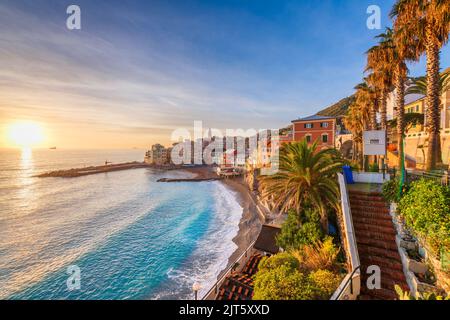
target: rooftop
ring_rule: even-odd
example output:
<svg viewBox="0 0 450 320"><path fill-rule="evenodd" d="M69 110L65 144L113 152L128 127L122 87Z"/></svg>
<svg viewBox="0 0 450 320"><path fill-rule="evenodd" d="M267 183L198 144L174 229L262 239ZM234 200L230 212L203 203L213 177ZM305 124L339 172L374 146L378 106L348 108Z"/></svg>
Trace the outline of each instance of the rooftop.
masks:
<svg viewBox="0 0 450 320"><path fill-rule="evenodd" d="M322 116L318 115L315 115L311 116L294 120L291 122L308 121L313 121L324 120L328 120L335 119L334 117Z"/></svg>
<svg viewBox="0 0 450 320"><path fill-rule="evenodd" d="M279 248L276 243L276 238L278 234L279 234L281 230L280 228L268 225L263 225L260 233L258 238L255 243L254 248L260 251L275 254L279 252Z"/></svg>

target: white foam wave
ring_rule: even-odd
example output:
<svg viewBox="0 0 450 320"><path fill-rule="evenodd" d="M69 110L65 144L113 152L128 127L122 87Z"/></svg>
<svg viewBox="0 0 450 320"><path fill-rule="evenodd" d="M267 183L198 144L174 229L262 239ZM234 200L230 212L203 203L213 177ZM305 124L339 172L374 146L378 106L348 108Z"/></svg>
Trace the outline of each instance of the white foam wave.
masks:
<svg viewBox="0 0 450 320"><path fill-rule="evenodd" d="M233 241L239 230L239 223L242 217L243 209L236 199L236 194L221 183L219 182L211 182L213 195L215 200L213 213L214 217L206 235L198 242L197 248L193 253L191 257L191 263L180 270L171 270L167 273L168 277L175 286L162 291L153 297L153 299L175 298L180 299L192 299L192 287L194 282L198 282L202 288L199 293L199 297L203 297L215 283L219 275L228 265L229 258L235 251L238 247Z"/></svg>

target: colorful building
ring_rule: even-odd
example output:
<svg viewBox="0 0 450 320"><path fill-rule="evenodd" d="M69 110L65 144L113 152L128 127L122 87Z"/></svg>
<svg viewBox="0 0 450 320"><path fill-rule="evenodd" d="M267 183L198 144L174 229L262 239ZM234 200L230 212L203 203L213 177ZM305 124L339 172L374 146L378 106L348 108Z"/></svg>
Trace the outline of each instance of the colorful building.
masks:
<svg viewBox="0 0 450 320"><path fill-rule="evenodd" d="M424 96L416 95L406 95L405 113L418 113L425 114L424 123L425 121L425 126L420 125L414 126L406 132L405 145L405 150L406 158L410 159L410 163L414 163L413 167L423 168L426 158L428 146L428 134L425 128L427 122L426 111L426 100ZM441 95L441 138L442 160L444 164L450 164L450 90L448 90ZM395 91L389 95L387 106L387 114L388 120L395 118ZM393 132L394 141L389 141L395 145L396 141L395 128ZM395 166L396 160L388 162L390 166Z"/></svg>
<svg viewBox="0 0 450 320"><path fill-rule="evenodd" d="M415 113L424 114L425 112L425 97L423 97L406 104L405 105L405 113ZM410 129L409 127L408 133L415 133L420 132L424 130L424 126L422 125L412 125Z"/></svg>
<svg viewBox="0 0 450 320"><path fill-rule="evenodd" d="M334 148L335 146L336 122L336 118L316 115L308 117L299 119L292 121L293 125L293 141L299 141L306 140L310 144L317 141L319 148Z"/></svg>
<svg viewBox="0 0 450 320"><path fill-rule="evenodd" d="M171 148L166 148L160 144L156 144L152 146L151 150L147 151L145 157L144 162L150 164L159 165L157 166L165 165L170 163Z"/></svg>

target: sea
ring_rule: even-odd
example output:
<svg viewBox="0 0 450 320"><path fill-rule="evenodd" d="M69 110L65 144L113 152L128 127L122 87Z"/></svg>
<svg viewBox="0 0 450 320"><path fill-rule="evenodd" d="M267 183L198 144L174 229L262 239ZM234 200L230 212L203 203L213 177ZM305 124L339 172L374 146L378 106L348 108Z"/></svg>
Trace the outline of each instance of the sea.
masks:
<svg viewBox="0 0 450 320"><path fill-rule="evenodd" d="M203 296L215 282L221 271L227 267L228 259L237 248L233 240L238 232L243 209L239 205L235 193L220 182L207 182L157 183L161 177L188 178L192 174L182 171L170 171L164 172L148 168L105 173L75 178L38 178L34 176L49 171L102 164L106 161L117 163L143 160L145 150L43 150L6 150L0 150L0 299L39 300L83 300L148 299L181 300L194 298L192 289L194 282L200 285L199 297Z"/></svg>

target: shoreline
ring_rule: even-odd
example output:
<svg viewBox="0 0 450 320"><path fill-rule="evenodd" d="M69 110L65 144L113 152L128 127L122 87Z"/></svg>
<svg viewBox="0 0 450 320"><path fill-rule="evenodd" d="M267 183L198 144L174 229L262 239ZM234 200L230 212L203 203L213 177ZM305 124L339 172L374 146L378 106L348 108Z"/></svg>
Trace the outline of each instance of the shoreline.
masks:
<svg viewBox="0 0 450 320"><path fill-rule="evenodd" d="M239 228L238 232L232 241L237 245L237 249L233 253L228 259L227 266L218 274L217 279L219 279L224 273L236 260L257 238L264 222L257 208L257 201L246 185L243 177L236 177L234 178L217 180L222 183L236 195L236 200L242 208L242 215L239 224ZM195 179L208 179L217 176L210 167L200 167L196 168L183 168L181 170L196 174Z"/></svg>

